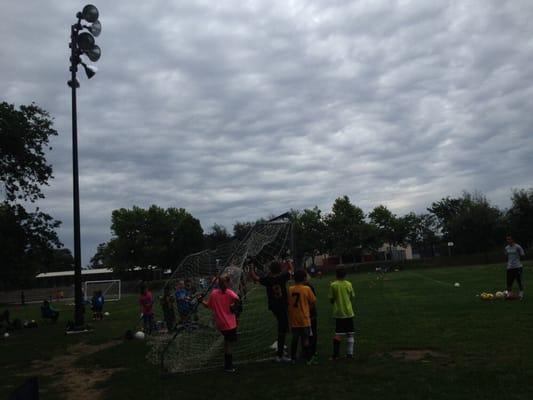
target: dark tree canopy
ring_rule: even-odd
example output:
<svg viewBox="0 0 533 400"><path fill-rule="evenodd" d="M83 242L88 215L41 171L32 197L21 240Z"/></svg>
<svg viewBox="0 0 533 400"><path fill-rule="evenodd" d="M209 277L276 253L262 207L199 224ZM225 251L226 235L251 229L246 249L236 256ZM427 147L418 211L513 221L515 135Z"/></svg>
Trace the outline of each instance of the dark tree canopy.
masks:
<svg viewBox="0 0 533 400"><path fill-rule="evenodd" d="M154 205L147 209L136 207L129 209L121 209L112 211L112 222L111 229L114 237L107 243L98 245L97 252L91 261L92 267L105 266L119 271L137 267L146 268L150 266L155 266L163 268L175 268L186 255L203 249L204 243L203 231L199 221L183 208L172 208L164 209Z"/></svg>
<svg viewBox="0 0 533 400"><path fill-rule="evenodd" d="M46 161L45 152L50 149L49 144L50 137L58 134L53 128L53 122L48 113L33 103L27 106L21 105L18 110L14 106L3 101L0 105L0 179L4 186L5 196L8 201L13 201L17 199L33 201L44 197L41 191L41 186L47 184L52 175L52 167Z"/></svg>
<svg viewBox="0 0 533 400"><path fill-rule="evenodd" d="M215 223L211 228L209 233L205 235L205 244L207 248L214 249L221 244L227 242L231 239L231 235L227 232L226 228L222 226Z"/></svg>
<svg viewBox="0 0 533 400"><path fill-rule="evenodd" d="M511 198L512 204L507 213L508 225L508 233L512 234L516 240L524 246L529 247L533 246L533 188L528 189L513 190Z"/></svg>
<svg viewBox="0 0 533 400"><path fill-rule="evenodd" d="M39 272L47 271L47 266L53 265L56 256L55 249L62 246L55 231L61 224L48 215L39 211L30 214L21 205L12 205L5 202L0 204L0 243L0 258L2 267L0 269L0 281L10 285L22 284L29 281Z"/></svg>

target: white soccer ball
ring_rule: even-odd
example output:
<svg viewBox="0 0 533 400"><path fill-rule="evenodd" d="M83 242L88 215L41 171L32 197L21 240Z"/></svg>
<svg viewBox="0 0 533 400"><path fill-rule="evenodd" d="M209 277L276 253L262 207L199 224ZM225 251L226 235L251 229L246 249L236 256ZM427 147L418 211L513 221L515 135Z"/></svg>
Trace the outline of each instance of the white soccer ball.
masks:
<svg viewBox="0 0 533 400"><path fill-rule="evenodd" d="M457 282L453 285L456 287L460 287L460 283L458 282Z"/></svg>
<svg viewBox="0 0 533 400"><path fill-rule="evenodd" d="M110 314L110 313L106 311L105 313L104 311L104 316L109 316Z"/></svg>
<svg viewBox="0 0 533 400"><path fill-rule="evenodd" d="M4 333L4 338L9 338L10 334L7 332Z"/></svg>
<svg viewBox="0 0 533 400"><path fill-rule="evenodd" d="M139 332L136 332L134 336L136 338L134 339L144 340L145 338L145 333L141 331L137 331Z"/></svg>
<svg viewBox="0 0 533 400"><path fill-rule="evenodd" d="M505 296L504 292L500 291L499 291L495 293L495 297L499 299L501 299L505 297Z"/></svg>

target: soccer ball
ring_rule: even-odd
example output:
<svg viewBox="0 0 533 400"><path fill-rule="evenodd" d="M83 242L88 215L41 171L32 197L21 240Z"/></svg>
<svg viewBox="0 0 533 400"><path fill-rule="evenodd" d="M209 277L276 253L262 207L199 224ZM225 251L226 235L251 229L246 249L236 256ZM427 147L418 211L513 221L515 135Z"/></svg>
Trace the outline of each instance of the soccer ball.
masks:
<svg viewBox="0 0 533 400"><path fill-rule="evenodd" d="M111 314L108 312L104 312L104 316L108 316Z"/></svg>
<svg viewBox="0 0 533 400"><path fill-rule="evenodd" d="M10 336L8 332L5 332L4 334L4 338L9 338L9 336Z"/></svg>
<svg viewBox="0 0 533 400"><path fill-rule="evenodd" d="M460 287L460 283L458 282L457 282L453 285L456 287Z"/></svg>
<svg viewBox="0 0 533 400"><path fill-rule="evenodd" d="M503 299L505 296L505 294L503 292L499 291L495 293L495 298L499 299Z"/></svg>
<svg viewBox="0 0 533 400"><path fill-rule="evenodd" d="M141 331L139 331L135 333L134 338L140 340L144 340L145 338L145 333Z"/></svg>

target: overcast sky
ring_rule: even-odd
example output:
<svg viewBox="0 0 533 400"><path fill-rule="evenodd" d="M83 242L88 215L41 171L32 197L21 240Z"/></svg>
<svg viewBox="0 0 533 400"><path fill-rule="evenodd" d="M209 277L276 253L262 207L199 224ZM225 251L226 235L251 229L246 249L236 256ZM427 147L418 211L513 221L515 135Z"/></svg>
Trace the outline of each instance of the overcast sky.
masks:
<svg viewBox="0 0 533 400"><path fill-rule="evenodd" d="M334 199L345 194L366 211L383 203L395 212L422 211L435 199L477 189L502 208L508 205L511 188L533 187L533 0L427 1L203 1L102 1L98 3L103 30L97 42L103 50L98 73L90 82L80 73L81 88L78 93L80 177L83 265L87 264L98 243L109 240L111 211L121 207L158 205L187 208L207 230L215 221L230 229L234 222L316 205L328 212ZM72 169L68 45L70 25L85 3L65 0L0 1L0 100L20 105L34 101L52 114L59 134L48 157L56 175L38 206L64 223L59 234L66 246L72 247Z"/></svg>

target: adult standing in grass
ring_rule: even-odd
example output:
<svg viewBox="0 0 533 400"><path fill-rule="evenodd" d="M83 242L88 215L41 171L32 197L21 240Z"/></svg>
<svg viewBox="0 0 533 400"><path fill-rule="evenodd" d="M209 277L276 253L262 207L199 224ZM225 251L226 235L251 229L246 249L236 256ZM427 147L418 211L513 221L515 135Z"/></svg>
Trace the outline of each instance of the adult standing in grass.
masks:
<svg viewBox="0 0 533 400"><path fill-rule="evenodd" d="M508 295L512 295L512 287L515 280L516 280L519 290L519 298L522 299L524 295L523 288L522 279L523 271L523 267L521 263L520 257L524 257L525 253L523 249L520 245L516 243L511 235L508 235L506 238L507 244L505 248L505 253L507 257L507 289Z"/></svg>
<svg viewBox="0 0 533 400"><path fill-rule="evenodd" d="M213 312L214 321L216 327L220 332L224 338L224 370L227 372L235 372L236 370L233 364L232 348L232 344L237 341L237 320L236 315L233 311L234 305L239 302L239 297L234 291L229 288L230 280L228 276L223 276L218 279L218 288L213 289L207 301L203 301L202 304Z"/></svg>

